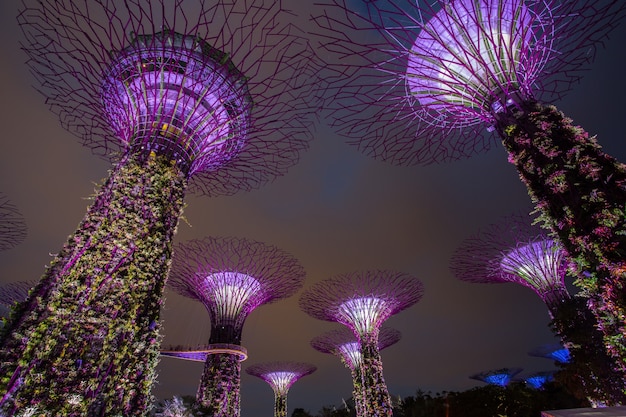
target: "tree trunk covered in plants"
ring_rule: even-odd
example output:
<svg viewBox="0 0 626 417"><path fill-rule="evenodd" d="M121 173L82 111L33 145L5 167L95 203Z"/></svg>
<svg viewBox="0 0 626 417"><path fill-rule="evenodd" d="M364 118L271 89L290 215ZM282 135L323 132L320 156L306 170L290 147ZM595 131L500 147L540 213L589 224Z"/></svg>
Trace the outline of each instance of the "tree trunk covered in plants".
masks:
<svg viewBox="0 0 626 417"><path fill-rule="evenodd" d="M626 215L626 166L603 152L597 142L554 107L526 101L516 108L497 114L497 127L509 156L509 161L515 165L544 223L559 239L571 258L577 262L576 283L584 292L603 332L605 346L626 375Z"/></svg>
<svg viewBox="0 0 626 417"><path fill-rule="evenodd" d="M208 354L205 364L199 388L197 394L197 401L205 408L209 410L216 417L238 417L240 414L240 379L241 365L238 355L225 353Z"/></svg>
<svg viewBox="0 0 626 417"><path fill-rule="evenodd" d="M365 410L366 410L364 398L363 386L362 373L360 367L357 363L355 368L351 371L353 383L353 398L355 406L356 416L359 417L366 417Z"/></svg>
<svg viewBox="0 0 626 417"><path fill-rule="evenodd" d="M274 411L274 417L287 417L287 392L283 393L275 392Z"/></svg>
<svg viewBox="0 0 626 417"><path fill-rule="evenodd" d="M183 206L186 177L177 166L171 164L168 159L152 155L140 162L129 157L113 170L76 231L50 265L28 299L17 307L3 332L0 347L0 408L7 417L31 408L38 410L37 416L144 416L151 405L151 386L154 380L160 345L159 320L163 290L171 260L171 244Z"/></svg>
<svg viewBox="0 0 626 417"><path fill-rule="evenodd" d="M366 337L361 342L361 349L362 359L361 368L365 409L365 415L369 417L391 417L393 413L393 409L391 399L383 375L383 368L378 346L377 338L373 337Z"/></svg>
<svg viewBox="0 0 626 417"><path fill-rule="evenodd" d="M581 400L587 400L594 404L602 404L611 406L626 404L626 393L624 389L625 382L621 372L615 369L615 360L609 355L603 344L603 336L597 327L597 320L587 306L584 298L575 296L563 302L555 309L551 323L551 327L562 339L563 345L567 347L570 353L571 359L568 363L560 364L560 369L555 377L559 383L577 398Z"/></svg>

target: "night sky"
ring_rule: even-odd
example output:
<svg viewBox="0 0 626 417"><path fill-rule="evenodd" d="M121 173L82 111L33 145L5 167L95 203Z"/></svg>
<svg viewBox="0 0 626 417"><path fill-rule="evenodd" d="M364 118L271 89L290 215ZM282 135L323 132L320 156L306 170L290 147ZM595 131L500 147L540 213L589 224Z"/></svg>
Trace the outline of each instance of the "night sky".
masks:
<svg viewBox="0 0 626 417"><path fill-rule="evenodd" d="M188 195L186 209L174 242L209 236L233 236L261 241L288 251L299 260L308 273L304 287L343 272L372 269L391 269L413 274L422 280L426 289L421 301L385 322L403 333L400 342L382 351L385 379L392 396L412 396L417 389L436 392L465 390L483 384L468 376L486 370L508 367L524 367L523 375L555 368L550 360L528 356L528 350L557 341L548 328L548 310L533 291L515 284L471 284L456 280L449 270L449 257L462 241L486 225L521 210L531 211L530 199L501 146L467 160L425 167L398 167L369 159L342 142L322 120L310 148L286 175L256 191L218 198ZM110 163L95 156L72 135L64 130L36 91L18 43L21 34L15 19L17 1L0 1L0 188L25 216L29 237L19 247L0 253L0 282L37 279L85 214L96 186L107 176ZM324 405L339 405L352 394L350 374L337 357L317 352L309 344L312 338L341 325L310 318L298 308L299 293L288 299L260 307L247 318L242 340L250 355L242 365L242 416L273 415L273 394L268 384L245 373L246 366L266 361L287 360L310 362L319 368L316 372L295 383L288 395L288 415L298 406L315 413ZM623 142L626 88L623 77L626 24L614 32L581 84L575 85L566 98L554 104L592 134L597 134L606 152L626 162L626 147ZM168 291L163 316L164 344L202 343L208 341L208 315L201 305ZM159 378L153 392L160 400L177 394L195 395L203 365L164 357L158 367ZM307 13L313 12L313 0L307 0Z"/></svg>

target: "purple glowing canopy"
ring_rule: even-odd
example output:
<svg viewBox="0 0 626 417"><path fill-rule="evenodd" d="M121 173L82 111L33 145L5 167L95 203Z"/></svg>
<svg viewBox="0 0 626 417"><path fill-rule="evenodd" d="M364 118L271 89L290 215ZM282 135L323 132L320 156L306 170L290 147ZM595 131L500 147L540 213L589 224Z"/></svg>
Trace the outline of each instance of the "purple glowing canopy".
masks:
<svg viewBox="0 0 626 417"><path fill-rule="evenodd" d="M302 362L282 361L276 361L252 365L246 368L247 373L262 379L269 384L277 395L286 395L290 387L297 381L303 377L311 374L316 371L317 367L311 364Z"/></svg>
<svg viewBox="0 0 626 417"><path fill-rule="evenodd" d="M115 161L128 153L165 153L181 163L190 177L190 190L211 196L232 194L237 191L256 188L285 173L297 160L312 138L309 122L318 105L312 91L318 80L315 55L302 31L294 26L291 12L276 0L229 2L123 0L119 1L65 0L37 2L24 0L18 20L25 37L23 48L29 56L28 64L39 81L39 90L66 129L77 136L98 155Z"/></svg>
<svg viewBox="0 0 626 417"><path fill-rule="evenodd" d="M311 340L311 346L319 352L331 354L341 357L348 368L354 370L361 364L361 347L360 343L355 337L354 333L346 327L332 330L318 336ZM401 338L401 332L395 329L383 325L380 329L378 340L378 349L382 350L398 342Z"/></svg>
<svg viewBox="0 0 626 417"><path fill-rule="evenodd" d="M548 237L546 232L532 224L529 215L515 214L504 218L496 223L492 223L461 243L451 257L450 269L457 278L464 281L478 283L501 283L512 282L520 284L533 290L549 305L569 297L565 282L569 262L564 251L558 242Z"/></svg>
<svg viewBox="0 0 626 417"><path fill-rule="evenodd" d="M252 240L230 237L222 238L208 237L182 243L175 246L171 271L168 286L183 296L202 302L210 314L212 328L225 325L233 326L239 333L249 313L261 305L292 296L302 287L306 272L296 259L288 253L274 246Z"/></svg>
<svg viewBox="0 0 626 417"><path fill-rule="evenodd" d="M351 144L367 155L398 165L412 165L454 161L486 151L498 143L494 135L488 134L494 123L493 113L521 98L547 102L560 99L582 76L593 60L596 49L624 15L626 3L612 0L393 0L352 4L350 0L326 0L320 4L321 12L312 17L317 26L315 31L326 56L327 104L331 125Z"/></svg>
<svg viewBox="0 0 626 417"><path fill-rule="evenodd" d="M401 272L382 270L372 270L370 271L360 271L339 275L316 283L305 291L302 295L299 302L301 309L312 317L322 320L339 322L349 327L359 337L377 332L384 321L393 315L411 306L419 301L423 295L423 284L415 277Z"/></svg>

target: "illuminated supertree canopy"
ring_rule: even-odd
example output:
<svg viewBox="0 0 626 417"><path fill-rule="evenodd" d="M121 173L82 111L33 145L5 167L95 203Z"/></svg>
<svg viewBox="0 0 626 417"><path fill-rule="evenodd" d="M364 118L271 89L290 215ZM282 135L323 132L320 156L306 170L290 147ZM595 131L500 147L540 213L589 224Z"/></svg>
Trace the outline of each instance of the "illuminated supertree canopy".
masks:
<svg viewBox="0 0 626 417"><path fill-rule="evenodd" d="M269 362L252 365L246 368L246 372L263 380L269 384L275 394L274 417L287 417L287 399L288 391L294 383L305 376L309 375L316 371L317 367L309 363L286 361L277 361L273 362Z"/></svg>
<svg viewBox="0 0 626 417"><path fill-rule="evenodd" d="M548 237L547 233L532 225L532 220L528 215L516 214L504 218L500 221L489 225L461 243L451 257L450 268L456 278L464 281L476 283L517 283L533 290L544 302L552 315L562 302L570 298L565 281L567 274L568 261L565 253L558 242Z"/></svg>
<svg viewBox="0 0 626 417"><path fill-rule="evenodd" d="M399 165L424 164L457 160L489 149L494 144L492 132L500 139L539 213L544 226L553 233L576 264L576 283L589 297L589 303L603 332L605 346L618 361L621 369L626 372L626 224L623 203L626 199L626 166L603 152L596 139L575 124L549 102L561 98L581 77L592 61L598 48L625 15L626 3L618 0L436 0L421 2L398 0L368 3L358 8L348 6L348 0L329 0L324 3L324 12L313 16L328 64L328 107L332 123L342 135L366 154Z"/></svg>
<svg viewBox="0 0 626 417"><path fill-rule="evenodd" d="M528 376L524 378L524 382L531 387L535 389L542 389L546 383L554 380L554 371L545 371L543 372L538 372Z"/></svg>
<svg viewBox="0 0 626 417"><path fill-rule="evenodd" d="M334 355L340 358L343 364L350 370L353 383L353 397L357 416L365 416L365 407L363 395L362 375L361 368L362 361L361 352L361 344L352 331L346 327L329 331L311 340L311 346L320 352ZM401 332L395 329L385 326L381 326L378 338L378 347L379 351L384 349L398 342L401 338Z"/></svg>
<svg viewBox="0 0 626 417"><path fill-rule="evenodd" d="M566 347L560 344L546 344L538 347L527 353L531 356L540 357L551 359L559 363L568 363L571 361L571 357L570 350Z"/></svg>
<svg viewBox="0 0 626 417"><path fill-rule="evenodd" d="M114 166L75 233L71 235L27 300L5 328L0 346L0 411L9 416L24 406L56 415L76 416L145 415L150 406L152 385L159 354L159 321L163 290L170 265L173 238L188 190L213 197L256 188L285 173L311 141L311 114L316 105L312 89L317 81L314 54L302 32L291 24L291 12L275 1L211 2L122 0L117 2L88 0L38 1L23 0L18 20L24 35L23 50L28 54L28 64L48 105L64 126L97 154L113 161Z"/></svg>
<svg viewBox="0 0 626 417"><path fill-rule="evenodd" d="M0 193L0 251L2 251L10 249L24 241L27 234L27 228L23 217L17 208L4 193Z"/></svg>
<svg viewBox="0 0 626 417"><path fill-rule="evenodd" d="M312 317L322 320L337 322L350 328L359 341L361 349L361 368L365 415L392 416L392 404L384 378L378 343L380 326L390 317L417 303L423 295L423 284L417 278L401 272L381 270L370 270L343 274L320 281L304 291L299 302L301 309Z"/></svg>
<svg viewBox="0 0 626 417"><path fill-rule="evenodd" d="M199 301L207 308L211 323L211 333L209 343L204 350L206 361L197 396L198 403L212 410L214 416L234 417L240 415L240 361L247 357L246 351L241 345L242 330L247 317L257 307L291 296L302 287L306 272L295 258L279 248L256 241L232 238L208 238L189 241L176 246L168 286L183 296ZM190 356L185 352L175 353L165 353L173 356ZM195 357L201 353L196 351Z"/></svg>
<svg viewBox="0 0 626 417"><path fill-rule="evenodd" d="M488 384L502 387L506 387L511 381L514 377L522 371L522 368L503 368L501 369L495 370L478 373L470 376L470 378L481 381Z"/></svg>

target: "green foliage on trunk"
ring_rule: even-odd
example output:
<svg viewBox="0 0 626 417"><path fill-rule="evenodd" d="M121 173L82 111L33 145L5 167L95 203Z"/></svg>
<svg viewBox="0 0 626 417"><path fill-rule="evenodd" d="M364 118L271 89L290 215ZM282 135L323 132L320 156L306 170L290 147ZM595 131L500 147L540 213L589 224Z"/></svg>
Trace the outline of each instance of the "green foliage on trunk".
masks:
<svg viewBox="0 0 626 417"><path fill-rule="evenodd" d="M241 364L237 355L225 353L220 353L216 354L209 354L206 360L203 373L197 395L197 402L210 411L214 417L238 417L240 414L240 384Z"/></svg>
<svg viewBox="0 0 626 417"><path fill-rule="evenodd" d="M170 267L172 239L182 210L186 180L179 168L163 158L152 156L142 161L128 159L114 169L74 234L53 261L28 299L15 310L3 332L0 351L0 395L4 396L2 410L9 416L30 406L37 406L44 416L144 416L152 401L150 392L159 355L159 318L164 284Z"/></svg>
<svg viewBox="0 0 626 417"><path fill-rule="evenodd" d="M582 129L576 126L553 106L545 106L535 102L526 102L519 107L497 115L498 119L497 127L503 139L503 143L509 154L509 161L514 164L527 188L543 223L558 238L569 255L576 262L577 270L570 272L577 277L576 283L583 291L604 335L604 343L607 349L616 360L621 371L626 374L626 166L603 152L597 142Z"/></svg>

